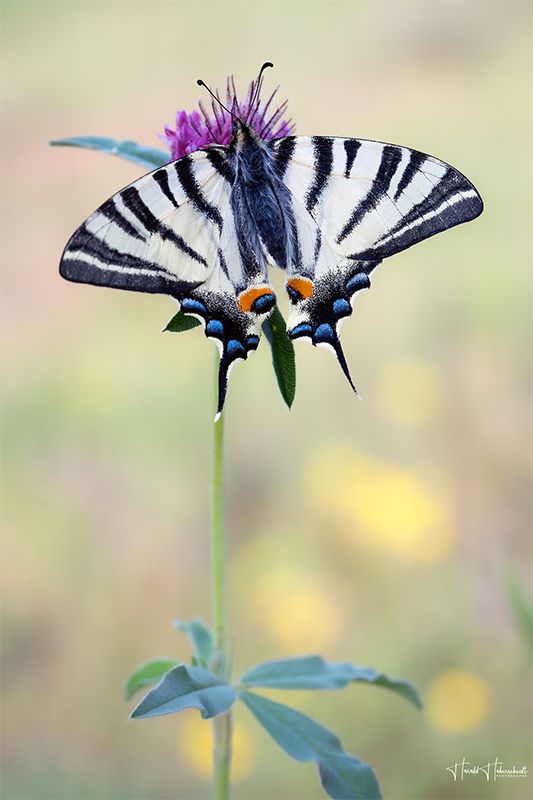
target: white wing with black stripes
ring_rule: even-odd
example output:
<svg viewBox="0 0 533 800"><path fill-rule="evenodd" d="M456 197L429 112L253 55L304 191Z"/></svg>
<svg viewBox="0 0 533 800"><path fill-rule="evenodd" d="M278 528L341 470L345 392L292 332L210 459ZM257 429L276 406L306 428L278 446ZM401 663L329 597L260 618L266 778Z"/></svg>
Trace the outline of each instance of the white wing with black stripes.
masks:
<svg viewBox="0 0 533 800"><path fill-rule="evenodd" d="M275 144L278 150L290 152L284 173L284 181L294 198L303 204L319 226L322 233L344 257L361 260L380 260L448 228L477 217L483 208L480 196L470 181L453 167L433 157L408 148L374 141L331 137L288 137Z"/></svg>
<svg viewBox="0 0 533 800"><path fill-rule="evenodd" d="M333 349L345 373L351 382L338 337L340 321L352 313L352 297L357 290L370 287L369 274L383 259L444 230L477 217L484 208L478 192L466 177L449 165L431 156L403 147L373 141L332 137L286 137L273 144L278 172L291 194L299 253L307 252L307 256L294 264L287 279L287 289L293 305L289 319L289 335L293 338L307 337L316 345L323 345Z"/></svg>
<svg viewBox="0 0 533 800"><path fill-rule="evenodd" d="M221 350L218 409L222 409L231 365L258 347L261 324L277 302L268 275L268 264L274 264L287 271L287 288L292 305L288 328L290 338L308 337L314 344L332 348L353 387L338 335L341 321L352 313L353 293L370 285L369 274L382 259L436 233L477 216L483 208L478 193L464 176L440 160L406 148L371 141L325 137L285 137L269 144L242 121L236 121L230 147L214 145L187 155L142 177L104 202L71 237L61 259L60 273L69 280L145 292L165 293L178 299L183 312L197 316Z"/></svg>
<svg viewBox="0 0 533 800"><path fill-rule="evenodd" d="M60 274L69 280L145 292L164 293L179 297L182 293L203 283L215 263L231 186L216 166L217 155L214 150L208 155L200 151L144 176L119 192L98 208L72 236L63 253L60 266Z"/></svg>
<svg viewBox="0 0 533 800"><path fill-rule="evenodd" d="M262 319L273 307L275 300L266 272L266 263L251 273L249 261L255 255L237 233L233 209L230 202L235 180L234 169L226 147L213 146L177 160L146 175L114 195L95 211L71 237L62 255L59 273L68 280L129 290L168 294L179 300L183 312L194 315L202 321L206 336L214 339L220 351L219 396L218 411L222 410L229 372L235 360L243 360L258 346Z"/></svg>

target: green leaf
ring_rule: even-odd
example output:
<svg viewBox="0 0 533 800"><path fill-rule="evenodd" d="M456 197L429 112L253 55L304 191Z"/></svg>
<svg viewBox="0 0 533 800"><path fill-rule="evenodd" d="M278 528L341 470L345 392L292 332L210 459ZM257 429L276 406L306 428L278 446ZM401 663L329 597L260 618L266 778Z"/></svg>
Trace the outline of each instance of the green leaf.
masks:
<svg viewBox="0 0 533 800"><path fill-rule="evenodd" d="M316 655L306 657L267 661L251 669L240 678L240 684L246 687L255 687L285 689L340 689L353 682L362 682L375 684L394 691L402 696L418 708L422 708L422 702L418 693L409 682L399 679L392 679L374 669L354 666L348 663L335 663L326 661L321 657Z"/></svg>
<svg viewBox="0 0 533 800"><path fill-rule="evenodd" d="M381 796L378 783L371 767L343 750L340 740L330 731L300 712L286 706L245 691L240 697L251 712L279 746L291 757L301 762L316 761L322 785L328 795L336 800L380 800Z"/></svg>
<svg viewBox="0 0 533 800"><path fill-rule="evenodd" d="M141 689L158 682L163 676L167 672L179 663L174 659L166 658L155 658L147 661L139 665L128 677L125 684L124 692L126 701L129 701L135 693Z"/></svg>
<svg viewBox="0 0 533 800"><path fill-rule="evenodd" d="M296 385L296 373L294 347L292 341L287 337L285 320L276 305L270 317L266 319L262 326L266 337L271 347L273 365L281 395L290 409L295 398Z"/></svg>
<svg viewBox="0 0 533 800"><path fill-rule="evenodd" d="M194 619L190 621L184 621L176 620L172 623L177 629L186 634L190 641L194 658L198 664L204 667L208 667L212 659L214 647L213 635L209 628L199 619Z"/></svg>
<svg viewBox="0 0 533 800"><path fill-rule="evenodd" d="M140 165L151 170L168 163L170 159L170 153L159 149L140 145L133 141L118 141L108 137L94 136L80 136L51 141L49 144L53 146L67 146L98 150L105 153L119 156L124 159Z"/></svg>
<svg viewBox="0 0 533 800"><path fill-rule="evenodd" d="M131 714L131 718L148 718L178 712L187 708L199 708L203 718L207 719L226 712L234 703L237 697L235 689L230 685L201 667L190 667L179 665L166 673L158 685L148 693Z"/></svg>
<svg viewBox="0 0 533 800"><path fill-rule="evenodd" d="M200 325L200 321L193 316L185 314L180 311L178 311L168 323L164 330L164 331L177 332L184 332L192 329Z"/></svg>

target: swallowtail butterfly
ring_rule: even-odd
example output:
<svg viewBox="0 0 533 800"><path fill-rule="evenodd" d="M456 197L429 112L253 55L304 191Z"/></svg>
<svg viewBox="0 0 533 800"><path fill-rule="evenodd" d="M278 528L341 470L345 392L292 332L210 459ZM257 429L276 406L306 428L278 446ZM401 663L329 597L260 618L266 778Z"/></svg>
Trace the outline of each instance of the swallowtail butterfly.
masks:
<svg viewBox="0 0 533 800"><path fill-rule="evenodd" d="M220 351L218 413L223 409L230 367L258 347L261 325L277 302L269 277L270 266L285 270L290 309L287 328L290 339L304 338L333 350L347 379L354 388L339 339L340 323L352 313L354 295L370 286L370 274L382 260L444 230L479 216L484 205L471 181L448 164L416 150L375 141L329 136L288 136L270 141L253 127L249 118L258 107L263 71L270 63L264 65L252 86L248 115L242 119L236 101L226 110L218 97L212 96L232 118L231 142L226 146L213 143L157 169L130 184L101 205L72 236L63 253L59 273L68 280L143 292L168 294L180 302L181 310L202 320L206 336L215 339Z"/></svg>

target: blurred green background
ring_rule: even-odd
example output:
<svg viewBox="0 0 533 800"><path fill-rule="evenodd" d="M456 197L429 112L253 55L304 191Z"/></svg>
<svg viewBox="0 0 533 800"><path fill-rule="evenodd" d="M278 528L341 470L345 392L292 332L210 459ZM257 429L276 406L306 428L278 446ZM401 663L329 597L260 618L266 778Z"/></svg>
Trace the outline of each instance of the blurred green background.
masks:
<svg viewBox="0 0 533 800"><path fill-rule="evenodd" d="M169 626L173 617L209 616L208 492L214 348L198 330L180 335L160 333L176 307L170 299L68 284L58 277L58 260L69 235L99 203L143 172L135 166L98 153L47 148L47 140L84 133L130 138L152 145L178 109L193 109L199 96L196 77L222 88L229 72L243 89L267 58L277 65L266 86L280 82L299 132L358 136L400 143L434 154L467 173L487 204L482 218L408 250L380 266L343 333L344 348L363 402L356 402L330 353L297 345L298 384L295 406L288 414L277 391L266 346L232 373L227 414L227 525L230 544L230 613L238 670L266 658L313 653L366 665L413 680L427 701L421 714L387 691L356 685L340 693L296 694L288 700L339 733L346 748L374 765L388 800L523 799L533 796L531 778L486 782L477 775L455 784L445 767L465 757L473 763L501 762L531 768L528 643L508 586L527 587L531 557L530 475L531 239L531 4L524 2L247 2L2 2L3 126L3 733L2 797L6 800L147 800L209 797L209 728L193 713L131 723L121 694L124 675L151 655L189 657L186 642ZM241 710L236 711L235 798L295 800L322 796L314 767L290 762Z"/></svg>

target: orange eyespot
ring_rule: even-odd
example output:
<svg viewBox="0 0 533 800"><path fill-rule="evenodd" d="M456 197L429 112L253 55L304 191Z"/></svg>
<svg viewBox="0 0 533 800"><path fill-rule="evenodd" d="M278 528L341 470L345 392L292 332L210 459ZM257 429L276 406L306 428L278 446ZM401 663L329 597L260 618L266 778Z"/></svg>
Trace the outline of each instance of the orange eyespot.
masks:
<svg viewBox="0 0 533 800"><path fill-rule="evenodd" d="M269 286L259 286L261 287L254 286L241 294L238 300L241 309L246 312L250 312L254 303L257 299L266 295L270 295L274 298L272 290Z"/></svg>
<svg viewBox="0 0 533 800"><path fill-rule="evenodd" d="M310 279L302 277L297 277L287 280L287 287L289 287L299 294L302 298L307 299L312 295L314 287L313 283Z"/></svg>

